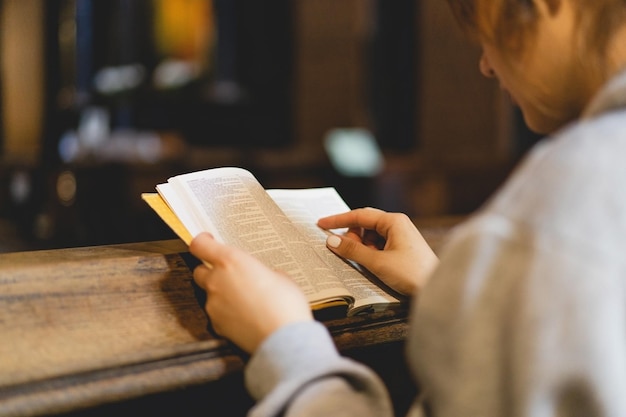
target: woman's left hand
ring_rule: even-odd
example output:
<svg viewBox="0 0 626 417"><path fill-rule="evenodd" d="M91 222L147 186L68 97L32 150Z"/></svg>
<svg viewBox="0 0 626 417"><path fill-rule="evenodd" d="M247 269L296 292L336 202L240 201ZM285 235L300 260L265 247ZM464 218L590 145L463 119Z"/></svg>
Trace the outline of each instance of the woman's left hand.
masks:
<svg viewBox="0 0 626 417"><path fill-rule="evenodd" d="M209 233L201 233L190 243L190 253L211 266L201 265L194 270L194 281L208 293L205 309L211 320L214 330L219 334L229 339L246 352L253 353L265 339L277 329L289 323L313 319L310 307L304 295L294 282L288 277L267 267L251 255L234 247L218 243Z"/></svg>

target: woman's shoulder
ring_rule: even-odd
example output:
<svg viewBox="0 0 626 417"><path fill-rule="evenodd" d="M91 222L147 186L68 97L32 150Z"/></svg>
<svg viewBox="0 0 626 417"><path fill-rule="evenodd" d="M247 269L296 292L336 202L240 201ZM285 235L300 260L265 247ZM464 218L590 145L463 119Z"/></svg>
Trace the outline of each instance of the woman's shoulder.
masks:
<svg viewBox="0 0 626 417"><path fill-rule="evenodd" d="M551 171L558 169L569 175L587 170L601 174L606 170L616 173L614 169L619 167L626 166L622 161L626 146L626 107L572 123L554 134L539 142L529 153L526 161L532 170L539 169ZM560 178L567 179L566 175L561 175Z"/></svg>
<svg viewBox="0 0 626 417"><path fill-rule="evenodd" d="M600 115L592 119L588 119L573 123L555 134L542 140L532 148L514 171L503 188L505 196L514 192L517 201L520 197L519 192L526 196L537 195L542 200L555 193L561 197L576 198L585 197L584 193L596 194L596 197L606 196L606 185L623 185L626 180L626 165L623 160L626 153L626 108L620 110ZM598 182L604 186L597 188Z"/></svg>
<svg viewBox="0 0 626 417"><path fill-rule="evenodd" d="M533 148L499 191L486 206L484 211L508 219L517 224L522 224L540 234L552 233L568 240L588 240L591 234L611 241L626 235L626 183L626 165L623 160L626 153L626 109L573 124L555 135L543 140Z"/></svg>

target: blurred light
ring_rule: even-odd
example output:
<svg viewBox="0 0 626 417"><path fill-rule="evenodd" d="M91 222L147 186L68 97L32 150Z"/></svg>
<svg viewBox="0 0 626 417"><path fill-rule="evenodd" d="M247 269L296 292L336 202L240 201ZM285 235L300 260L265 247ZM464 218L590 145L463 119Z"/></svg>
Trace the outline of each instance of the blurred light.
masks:
<svg viewBox="0 0 626 417"><path fill-rule="evenodd" d="M324 145L333 167L342 175L350 177L371 177L375 176L381 172L384 166L384 160L380 149L374 137L368 130L360 128L337 128L329 131L326 136L324 141Z"/></svg>
<svg viewBox="0 0 626 417"><path fill-rule="evenodd" d="M113 94L137 88L143 81L145 76L145 71L142 65L138 64L133 64L129 65L112 67L106 67L99 70L94 77L94 84L97 91L103 94Z"/></svg>
<svg viewBox="0 0 626 417"><path fill-rule="evenodd" d="M58 152L60 157L63 162L68 163L76 160L79 158L81 150L80 144L78 136L75 131L68 131L64 133L59 141L58 148Z"/></svg>
<svg viewBox="0 0 626 417"><path fill-rule="evenodd" d="M37 215L37 216L33 224L33 232L36 237L43 240L49 239L53 236L54 232L54 222L50 214L44 212Z"/></svg>
<svg viewBox="0 0 626 417"><path fill-rule="evenodd" d="M145 133L137 139L136 145L136 149L137 155L139 159L145 162L155 163L160 159L164 151L163 150L162 141L160 137L155 134Z"/></svg>
<svg viewBox="0 0 626 417"><path fill-rule="evenodd" d="M106 141L110 133L109 118L109 113L107 109L98 107L89 107L82 111L78 128L78 136L80 143L91 149L96 149L101 146L104 141Z"/></svg>
<svg viewBox="0 0 626 417"><path fill-rule="evenodd" d="M198 76L199 70L197 65L192 62L170 59L162 62L157 66L154 72L153 79L155 86L160 89L174 89L186 85Z"/></svg>
<svg viewBox="0 0 626 417"><path fill-rule="evenodd" d="M12 176L10 180L10 193L13 202L19 205L25 203L28 199L31 194L31 180L30 176L27 172L23 171L16 171Z"/></svg>
<svg viewBox="0 0 626 417"><path fill-rule="evenodd" d="M59 175L57 179L56 188L57 196L59 200L64 206L68 206L72 205L75 200L76 196L77 185L76 178L73 172L69 171L64 171Z"/></svg>

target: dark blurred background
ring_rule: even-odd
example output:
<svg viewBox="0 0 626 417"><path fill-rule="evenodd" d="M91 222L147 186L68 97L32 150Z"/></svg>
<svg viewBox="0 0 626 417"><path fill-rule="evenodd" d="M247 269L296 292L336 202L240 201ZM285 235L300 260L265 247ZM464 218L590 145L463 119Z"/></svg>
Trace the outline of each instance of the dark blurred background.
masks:
<svg viewBox="0 0 626 417"><path fill-rule="evenodd" d="M406 213L415 218L468 214L482 205L537 137L529 133L495 81L483 79L478 70L479 49L466 41L453 22L444 1L436 0L105 0L0 0L0 252L155 240L175 237L139 197L174 174L220 166L240 166L251 170L266 188L335 186L352 207L368 205ZM331 138L347 139L347 148L333 148ZM372 149L382 163L372 165L365 152ZM344 169L357 160L358 172Z"/></svg>

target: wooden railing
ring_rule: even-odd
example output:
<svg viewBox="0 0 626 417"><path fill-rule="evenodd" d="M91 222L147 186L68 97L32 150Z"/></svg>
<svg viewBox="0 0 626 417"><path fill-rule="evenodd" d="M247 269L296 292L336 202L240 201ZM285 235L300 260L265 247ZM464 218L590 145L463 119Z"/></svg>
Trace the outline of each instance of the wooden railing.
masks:
<svg viewBox="0 0 626 417"><path fill-rule="evenodd" d="M28 416L57 414L220 380L242 370L246 357L229 343L213 334L200 301L201 293L195 286L187 263L188 249L181 240L169 240L139 243L0 254L0 416ZM349 318L324 319L340 351L346 352L391 343L402 343L407 333L406 309ZM440 250L449 229L457 219L439 219L434 222L416 221L423 234L436 251Z"/></svg>

